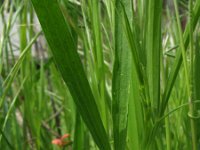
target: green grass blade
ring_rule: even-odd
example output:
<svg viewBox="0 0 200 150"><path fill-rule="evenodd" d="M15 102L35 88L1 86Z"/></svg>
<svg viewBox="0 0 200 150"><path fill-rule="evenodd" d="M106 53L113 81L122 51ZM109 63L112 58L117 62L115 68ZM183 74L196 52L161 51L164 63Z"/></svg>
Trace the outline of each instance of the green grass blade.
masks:
<svg viewBox="0 0 200 150"><path fill-rule="evenodd" d="M75 130L74 136L73 149L76 150L83 150L84 148L84 137L83 139L84 135L84 126L80 116L77 111L76 115Z"/></svg>
<svg viewBox="0 0 200 150"><path fill-rule="evenodd" d="M93 48L95 52L96 71L97 85L99 86L98 89L100 97L99 104L100 102L100 112L102 120L103 120L104 126L106 130L108 129L107 118L106 104L105 95L105 72L104 61L102 41L101 25L100 12L99 1L97 0L90 0L89 3L90 3L89 8L90 6L90 12L92 27L94 42L93 44L94 46Z"/></svg>
<svg viewBox="0 0 200 150"><path fill-rule="evenodd" d="M115 4L116 8L115 17L115 60L114 64L112 88L113 102L112 107L113 105L112 111L113 119L114 141L114 146L115 150L125 150L126 145L127 125L128 106L128 102L130 94L130 90L131 70L131 52L129 48L128 41L126 40L126 36L124 32L123 31L123 6L126 10L126 12L130 20L131 12L131 2L128 0L117 0Z"/></svg>
<svg viewBox="0 0 200 150"><path fill-rule="evenodd" d="M132 32L131 26L129 22L128 16L127 15L125 11L125 8L123 7L124 20L124 24L125 28L124 26L126 32L124 33L126 33L126 37L128 40L129 46L130 46L133 59L134 65L136 70L137 76L140 82L140 84L144 84L144 81L142 73L141 66L140 66L141 64L138 52L139 48L138 43L137 45L138 40L136 38L136 34L135 29L134 27Z"/></svg>
<svg viewBox="0 0 200 150"><path fill-rule="evenodd" d="M152 0L148 2L148 9L147 14L148 16L146 30L147 31L145 37L146 35L146 43L147 63L147 72L149 91L149 97L152 104L154 108L158 108L158 107L160 104L160 62L161 42L161 25L162 5L162 0Z"/></svg>
<svg viewBox="0 0 200 150"><path fill-rule="evenodd" d="M179 71L180 67L182 63L182 52L179 50L177 55L173 66L170 74L166 83L166 85L164 93L162 99L162 105L160 111L161 109L160 115L162 116L164 112L168 102L173 86ZM193 24L193 30L196 26L200 15L200 1L196 1L195 5L194 3ZM186 29L184 35L184 44L186 51L189 44L189 24L187 24Z"/></svg>
<svg viewBox="0 0 200 150"><path fill-rule="evenodd" d="M44 0L32 0L32 3L35 9L37 15L52 53L56 64L63 78L67 85L75 103L79 112L86 124L99 148L105 150L109 150L110 148L109 142L99 113L97 107L96 103L87 79L80 59L76 50L76 46L71 33L70 32L70 27L66 22L59 7L57 0L52 0L48 1Z"/></svg>
<svg viewBox="0 0 200 150"><path fill-rule="evenodd" d="M4 140L5 138L5 140L8 145L10 149L14 149L14 148L11 143L6 136L2 130L0 128L0 132L3 138Z"/></svg>
<svg viewBox="0 0 200 150"><path fill-rule="evenodd" d="M183 40L181 24L179 17L180 16L178 11L178 7L177 0L174 0L175 11L177 23L178 33L179 40L180 46L181 52L182 50L182 55L184 70L186 88L187 93L187 97L188 101L192 103L193 100L191 94L190 86L191 83L189 79L190 76L189 75L187 61L186 52ZM192 143L193 150L197 150L197 146L196 133L196 121L192 118L190 117L191 132L192 140L191 139ZM194 115L194 105L192 104L190 105L189 106L189 116ZM189 33L190 41L190 45L193 44L193 39L191 39L191 34L193 37L193 31L191 31L191 23L192 23L191 21L189 25L190 31L190 35ZM194 50L190 49L191 52ZM193 74L192 72L191 74Z"/></svg>
<svg viewBox="0 0 200 150"><path fill-rule="evenodd" d="M16 95L13 100L9 108L7 113L3 122L3 125L1 130L3 133L6 126L6 122L7 124L8 118L9 118L14 107L19 94L21 91L23 87L24 83L25 82L27 78L25 78L22 83L19 89L16 94ZM2 134L0 134L0 144L2 139Z"/></svg>
<svg viewBox="0 0 200 150"><path fill-rule="evenodd" d="M3 84L3 86L4 90L2 95L0 99L0 108L1 108L7 93L12 83L18 72L23 61L30 49L30 48L37 39L41 33L40 31L38 34L36 34L30 42L23 51L20 56L18 60L14 66L5 80Z"/></svg>
<svg viewBox="0 0 200 150"><path fill-rule="evenodd" d="M143 126L142 108L140 102L141 101L140 96L140 89L139 91L140 84L137 77L136 71L133 71L132 76L131 84L131 88L129 104L128 127L128 145L130 149L130 150L133 149L139 150L142 149L142 146L140 146L140 143L143 143L138 139L140 139L141 131L143 131L144 127L143 129L144 124Z"/></svg>

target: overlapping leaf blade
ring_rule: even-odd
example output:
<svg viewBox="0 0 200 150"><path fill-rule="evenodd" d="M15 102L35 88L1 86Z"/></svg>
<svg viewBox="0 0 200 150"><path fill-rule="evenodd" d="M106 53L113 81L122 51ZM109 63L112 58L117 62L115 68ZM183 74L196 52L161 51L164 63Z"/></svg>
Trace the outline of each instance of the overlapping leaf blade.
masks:
<svg viewBox="0 0 200 150"><path fill-rule="evenodd" d="M126 39L126 35L123 29L123 15L124 17L123 7L127 10L127 14L131 19L131 1L129 0L117 0L115 3L116 8L115 17L115 61L114 66L112 87L113 103L112 105L113 107L112 115L113 117L114 141L114 146L115 150L124 150L126 146L127 125L128 115L128 106L130 94L131 66L132 62L131 57L131 51L129 48L128 40Z"/></svg>
<svg viewBox="0 0 200 150"><path fill-rule="evenodd" d="M93 96L82 65L80 59L76 50L76 46L71 33L70 32L70 28L63 16L58 4L57 0L31 0L34 7L39 20L52 53L56 64L63 78L67 85L76 105L78 110L86 124L99 148L105 150L109 150L110 148L109 142L99 113Z"/></svg>

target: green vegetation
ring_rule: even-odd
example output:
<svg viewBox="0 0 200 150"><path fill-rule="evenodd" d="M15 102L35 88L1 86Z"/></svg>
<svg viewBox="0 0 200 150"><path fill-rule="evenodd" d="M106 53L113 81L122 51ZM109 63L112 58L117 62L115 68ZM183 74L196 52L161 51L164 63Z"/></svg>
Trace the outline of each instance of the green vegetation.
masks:
<svg viewBox="0 0 200 150"><path fill-rule="evenodd" d="M200 146L200 98L200 26L199 22L200 12L200 0L194 0L74 0L2 0L0 4L0 114L0 149L7 150L11 149L22 150L57 150L61 149L72 150L179 150L198 150Z"/></svg>

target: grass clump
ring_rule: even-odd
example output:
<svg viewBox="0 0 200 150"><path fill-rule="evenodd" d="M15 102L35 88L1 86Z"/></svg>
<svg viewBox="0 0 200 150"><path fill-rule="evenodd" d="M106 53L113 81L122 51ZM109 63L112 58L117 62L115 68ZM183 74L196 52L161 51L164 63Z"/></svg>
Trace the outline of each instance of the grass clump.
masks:
<svg viewBox="0 0 200 150"><path fill-rule="evenodd" d="M141 0L84 0L80 1L76 0L17 0L13 1L5 0L0 3L1 22L0 27L0 74L0 148L7 149L69 149L79 150L83 149L120 150L159 150L190 149L197 150L199 146L200 133L198 127L199 123L199 88L199 30L200 0L173 0L173 2L165 0L153 0L149 1Z"/></svg>

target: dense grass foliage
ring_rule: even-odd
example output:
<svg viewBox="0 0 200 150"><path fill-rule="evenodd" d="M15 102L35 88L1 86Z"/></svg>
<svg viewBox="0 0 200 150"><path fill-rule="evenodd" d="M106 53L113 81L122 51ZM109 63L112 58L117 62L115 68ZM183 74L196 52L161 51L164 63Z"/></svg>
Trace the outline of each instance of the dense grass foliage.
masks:
<svg viewBox="0 0 200 150"><path fill-rule="evenodd" d="M22 150L36 149L53 150L61 149L72 150L93 150L97 149L106 150L192 150L198 150L200 146L200 131L198 127L200 123L200 68L200 31L199 21L200 13L200 0L194 0L13 0L2 0L0 4L0 114L0 149L7 150L11 149Z"/></svg>

